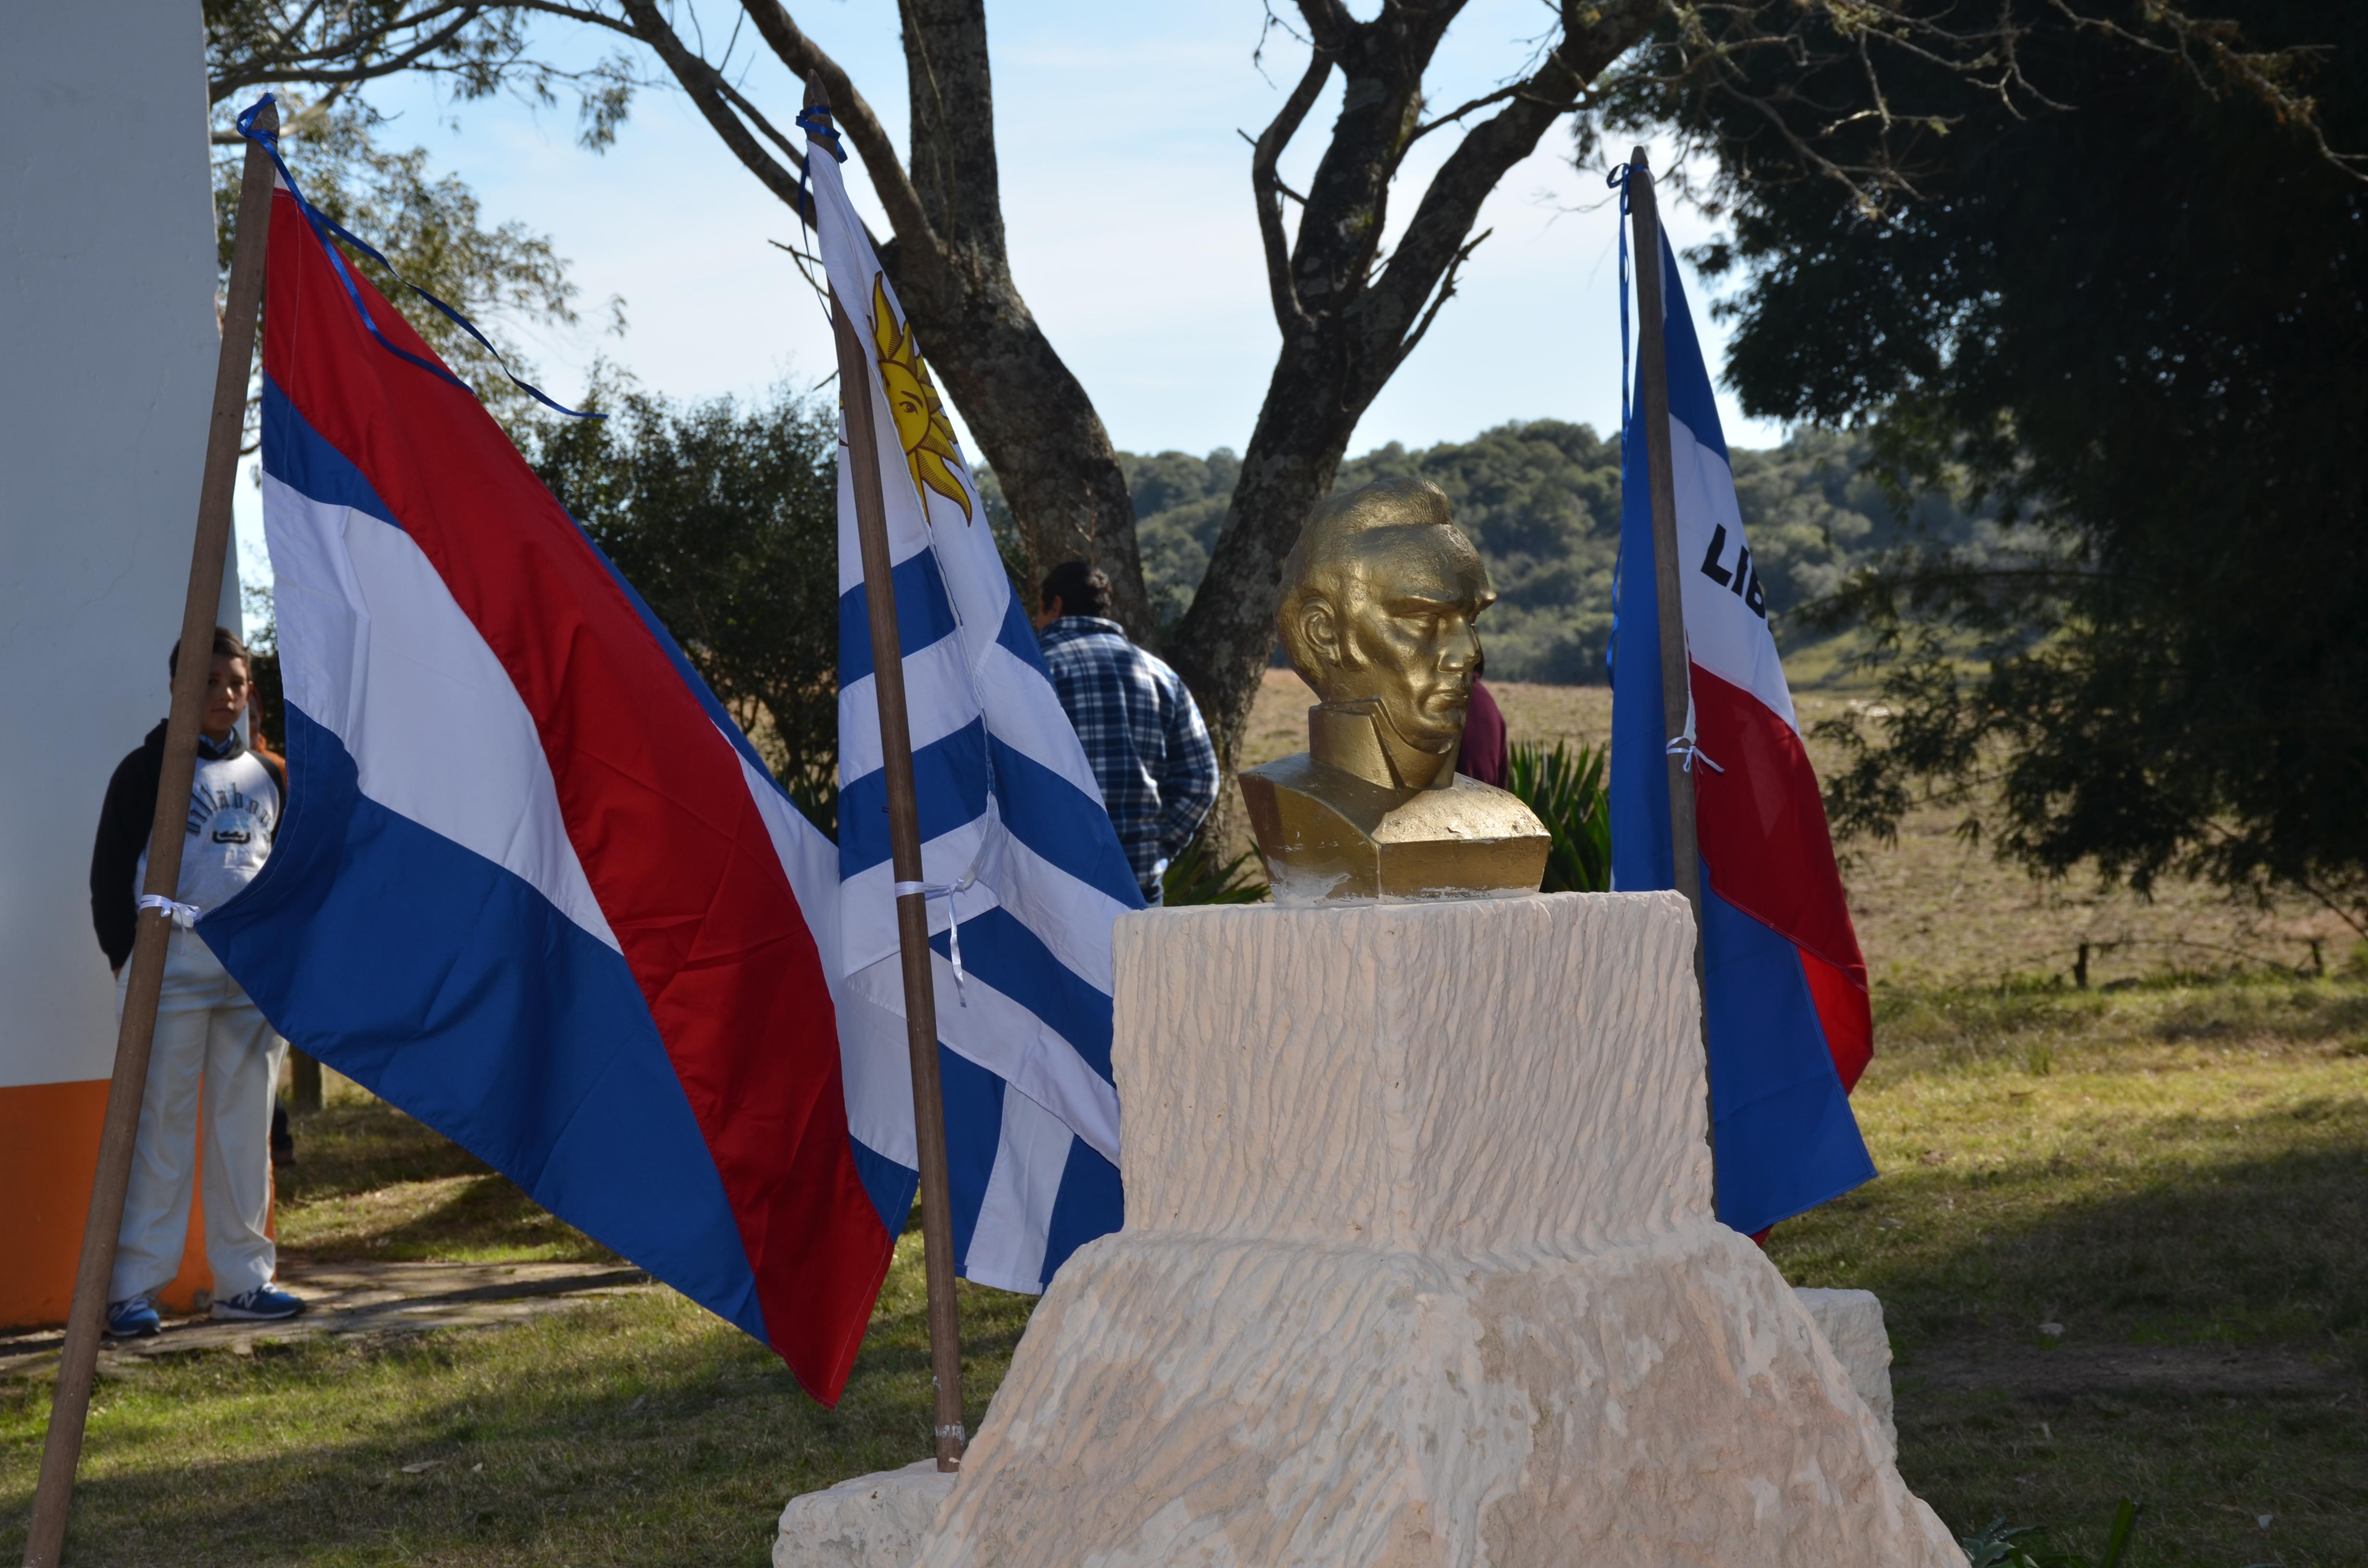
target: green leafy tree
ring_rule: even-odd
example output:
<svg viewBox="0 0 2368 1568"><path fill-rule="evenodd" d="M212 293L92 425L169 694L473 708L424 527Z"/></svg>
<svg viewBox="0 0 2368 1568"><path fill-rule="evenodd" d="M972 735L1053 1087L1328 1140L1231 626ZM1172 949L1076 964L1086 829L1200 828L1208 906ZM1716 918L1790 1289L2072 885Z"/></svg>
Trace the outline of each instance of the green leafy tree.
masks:
<svg viewBox="0 0 2368 1568"><path fill-rule="evenodd" d="M784 388L746 407L728 398L681 406L604 376L590 401L608 419L536 424L529 441L534 470L644 599L803 808L828 833L836 830L837 597L835 408Z"/></svg>
<svg viewBox="0 0 2368 1568"><path fill-rule="evenodd" d="M518 324L576 324L576 290L549 240L516 222L487 223L475 194L458 176L433 175L424 148L391 149L380 140L385 122L360 95L369 83L403 73L435 76L462 100L507 90L547 104L571 85L577 92L584 143L605 146L628 104L632 81L613 59L584 72L562 72L525 57L524 17L513 12L440 0L361 0L336 6L264 0L206 0L205 16L219 267L227 277L245 145L232 121L266 90L279 98L281 153L309 200L383 252L401 274L475 321L516 373L531 381L535 372L514 331ZM461 330L382 275L376 278L439 356L477 390L498 417L511 423L539 409ZM623 301L613 297L604 306L612 331L624 330Z"/></svg>
<svg viewBox="0 0 2368 1568"><path fill-rule="evenodd" d="M2345 0L2215 0L2200 6L2009 0L1978 38L1952 36L1949 0L1887 0L1857 12L1811 6L1780 50L1746 6L1680 6L1610 111L1615 123L1672 122L1715 157L1711 191L1732 213L1734 239L1702 259L1745 269L1728 371L1748 410L1793 421L1867 422L1882 470L1896 485L1952 484L2022 526L2008 548L1980 557L1946 539L1915 541L1841 585L1833 617L1868 628L1893 718L1838 728L1854 760L1829 786L1839 824L1886 832L1922 793L1997 809L1968 823L2038 873L2087 864L2143 891L2166 873L2308 891L2368 931L2368 645L2359 610L2368 591L2368 163L2344 151L2368 149L2368 11Z"/></svg>

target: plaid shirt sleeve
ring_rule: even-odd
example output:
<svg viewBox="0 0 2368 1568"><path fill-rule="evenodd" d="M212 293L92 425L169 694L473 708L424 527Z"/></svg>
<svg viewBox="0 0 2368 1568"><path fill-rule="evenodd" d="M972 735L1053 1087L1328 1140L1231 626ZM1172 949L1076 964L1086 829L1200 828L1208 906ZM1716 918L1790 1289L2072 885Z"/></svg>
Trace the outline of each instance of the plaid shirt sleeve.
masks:
<svg viewBox="0 0 2368 1568"><path fill-rule="evenodd" d="M1159 782L1162 806L1159 822L1162 858L1173 858L1189 845L1218 796L1219 772L1214 748L1189 688L1173 669L1161 665L1166 711L1165 770Z"/></svg>
<svg viewBox="0 0 2368 1568"><path fill-rule="evenodd" d="M1055 621L1042 632L1042 651L1054 688L1075 728L1133 870L1147 892L1156 887L1159 865L1187 846L1217 795L1217 770L1213 748L1189 691L1174 670L1129 642L1118 623L1078 616Z"/></svg>

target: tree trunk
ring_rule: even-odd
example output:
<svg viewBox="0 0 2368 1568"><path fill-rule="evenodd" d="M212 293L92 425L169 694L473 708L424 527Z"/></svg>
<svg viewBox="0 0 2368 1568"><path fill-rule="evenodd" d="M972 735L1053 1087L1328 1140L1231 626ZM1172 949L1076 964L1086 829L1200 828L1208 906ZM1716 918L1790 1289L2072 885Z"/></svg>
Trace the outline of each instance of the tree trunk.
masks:
<svg viewBox="0 0 2368 1568"><path fill-rule="evenodd" d="M1327 493L1360 418L1452 295L1482 202L1610 62L1644 35L1663 0L1554 0L1560 31L1522 78L1425 121L1422 84L1433 54L1463 0L1384 0L1372 20L1359 20L1341 0L1295 0L1313 52L1308 70L1252 154L1252 181L1274 310L1283 341L1210 568L1168 652L1201 701L1229 778L1272 641L1280 568L1309 508ZM894 231L881 253L930 359L1001 483L1025 541L1028 578L1072 557L1097 562L1112 579L1119 617L1139 641L1156 641L1125 479L1090 399L1034 321L1011 276L1002 219L984 0L900 0L913 125L909 167L842 68L804 36L780 0L741 0L755 30L800 79L820 78L840 131L860 157ZM781 200L803 212L799 146L680 36L661 0L618 0L620 14L571 13L640 39L655 51L729 149ZM1451 125L1464 135L1426 188L1394 253L1381 255L1391 187L1411 143ZM1335 68L1346 79L1340 112L1305 197L1282 187L1275 165ZM1296 237L1285 242L1284 197L1303 204Z"/></svg>
<svg viewBox="0 0 2368 1568"><path fill-rule="evenodd" d="M904 34L912 127L909 169L913 188L939 245L927 265L907 266L913 251L901 234L882 256L929 357L998 479L1030 559L1016 564L1030 584L1064 560L1085 559L1108 574L1116 594L1115 613L1137 640L1156 645L1157 632L1142 576L1131 496L1110 440L1087 392L1043 334L1011 278L1000 200L986 29L982 0L905 0Z"/></svg>
<svg viewBox="0 0 2368 1568"><path fill-rule="evenodd" d="M1274 643L1281 568L1310 508L1328 494L1359 421L1454 291L1459 267L1486 234L1469 239L1482 201L1575 104L1586 85L1645 33L1660 0L1561 1L1562 36L1528 79L1424 123L1421 85L1432 54L1460 4L1426 8L1385 4L1374 20L1360 23L1336 0L1300 0L1315 51L1307 74L1253 152L1252 177L1282 345L1206 575L1175 637L1169 654L1196 693L1229 780L1236 771L1241 739ZM1333 68L1345 76L1341 111L1305 197L1297 234L1286 249L1277 160ZM1384 261L1379 254L1391 186L1412 141L1497 102L1504 106L1470 129L1430 182L1395 249ZM1217 809L1229 821L1234 804L1229 791Z"/></svg>
<svg viewBox="0 0 2368 1568"><path fill-rule="evenodd" d="M1287 347L1276 365L1204 577L1176 632L1168 655L1193 692L1217 748L1224 778L1229 781L1237 770L1239 745L1275 641L1281 569L1307 512L1330 492L1360 410L1342 410L1333 381L1308 353L1292 353ZM1215 810L1229 820L1234 803L1228 791Z"/></svg>
<svg viewBox="0 0 2368 1568"><path fill-rule="evenodd" d="M860 156L892 223L892 237L878 249L928 359L999 480L1030 557L1019 565L1028 579L1069 558L1098 563L1113 581L1116 615L1139 640L1156 642L1158 632L1143 583L1131 499L1108 435L1084 389L1045 336L1012 280L1000 208L984 0L905 0L901 6L912 115L910 170L847 73L804 34L780 0L742 0L757 34L800 81L821 78L839 132ZM799 175L804 150L683 38L660 0L620 0L620 17L588 18L640 40L657 54L726 146L782 203L809 217Z"/></svg>

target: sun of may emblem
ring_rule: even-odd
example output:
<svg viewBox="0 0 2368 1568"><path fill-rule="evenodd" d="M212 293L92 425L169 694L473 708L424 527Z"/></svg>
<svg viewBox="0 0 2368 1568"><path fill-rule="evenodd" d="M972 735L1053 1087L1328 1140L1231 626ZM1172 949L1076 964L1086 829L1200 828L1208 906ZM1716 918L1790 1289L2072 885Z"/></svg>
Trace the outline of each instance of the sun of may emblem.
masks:
<svg viewBox="0 0 2368 1568"><path fill-rule="evenodd" d="M952 465L959 458L951 424L908 327L901 331L879 278L875 277L872 324L880 371L898 438L906 456L916 492L933 491L956 502L971 521L972 503Z"/></svg>

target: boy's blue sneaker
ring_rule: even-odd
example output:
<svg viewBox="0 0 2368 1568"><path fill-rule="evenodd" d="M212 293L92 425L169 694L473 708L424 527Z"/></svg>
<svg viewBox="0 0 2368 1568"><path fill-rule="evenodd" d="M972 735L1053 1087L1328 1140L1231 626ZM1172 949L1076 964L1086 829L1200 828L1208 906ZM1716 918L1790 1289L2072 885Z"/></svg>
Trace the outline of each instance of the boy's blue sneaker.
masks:
<svg viewBox="0 0 2368 1568"><path fill-rule="evenodd" d="M108 1336L120 1339L154 1335L161 1331L161 1317L146 1294L141 1294L120 1301L108 1303L106 1313L106 1332Z"/></svg>
<svg viewBox="0 0 2368 1568"><path fill-rule="evenodd" d="M273 1321L290 1318L303 1312L303 1300L264 1284L238 1296L214 1301L211 1315L216 1319Z"/></svg>

